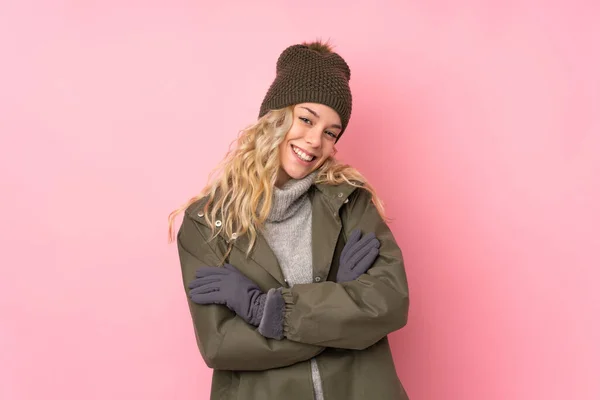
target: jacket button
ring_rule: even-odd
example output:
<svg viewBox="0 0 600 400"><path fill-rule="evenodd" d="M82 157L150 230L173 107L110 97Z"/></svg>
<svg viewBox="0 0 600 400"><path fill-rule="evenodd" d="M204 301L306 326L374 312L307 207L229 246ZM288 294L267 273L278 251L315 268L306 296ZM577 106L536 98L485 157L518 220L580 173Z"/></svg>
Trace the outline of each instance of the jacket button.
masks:
<svg viewBox="0 0 600 400"><path fill-rule="evenodd" d="M234 241L237 237L237 233L232 233L231 239L232 238Z"/></svg>
<svg viewBox="0 0 600 400"><path fill-rule="evenodd" d="M349 201L349 199L345 199L344 203L348 203Z"/></svg>
<svg viewBox="0 0 600 400"><path fill-rule="evenodd" d="M339 193L338 194L339 199L340 198L343 197L343 193L341 192Z"/></svg>
<svg viewBox="0 0 600 400"><path fill-rule="evenodd" d="M217 220L216 219L215 224L216 227L220 227L222 224L223 223L219 220Z"/></svg>
<svg viewBox="0 0 600 400"><path fill-rule="evenodd" d="M204 213L203 212L199 212L197 215L199 216L197 217L203 217L204 215Z"/></svg>
<svg viewBox="0 0 600 400"><path fill-rule="evenodd" d="M318 276L314 278L315 282L320 282L321 281L321 277Z"/></svg>

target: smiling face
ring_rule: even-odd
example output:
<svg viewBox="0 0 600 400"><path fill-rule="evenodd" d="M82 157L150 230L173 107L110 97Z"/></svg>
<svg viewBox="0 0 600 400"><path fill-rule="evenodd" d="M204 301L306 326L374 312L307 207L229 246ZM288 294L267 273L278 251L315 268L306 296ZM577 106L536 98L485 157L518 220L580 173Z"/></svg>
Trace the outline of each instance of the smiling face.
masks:
<svg viewBox="0 0 600 400"><path fill-rule="evenodd" d="M276 186L280 187L290 179L302 179L320 167L333 152L335 143L342 130L340 118L336 111L326 105L315 103L303 103L295 105L293 112L293 123L282 143L279 145L280 165Z"/></svg>

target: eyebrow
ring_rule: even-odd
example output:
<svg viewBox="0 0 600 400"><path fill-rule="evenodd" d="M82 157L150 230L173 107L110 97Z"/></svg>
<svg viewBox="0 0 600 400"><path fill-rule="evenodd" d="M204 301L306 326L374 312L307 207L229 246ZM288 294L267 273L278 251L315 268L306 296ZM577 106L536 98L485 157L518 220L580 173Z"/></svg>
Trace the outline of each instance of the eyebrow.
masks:
<svg viewBox="0 0 600 400"><path fill-rule="evenodd" d="M302 106L300 107L304 109L305 109L315 116L316 118L320 118L320 116L313 110L309 108ZM334 124L329 127L334 128L336 128L341 130L342 128L341 126L337 124Z"/></svg>

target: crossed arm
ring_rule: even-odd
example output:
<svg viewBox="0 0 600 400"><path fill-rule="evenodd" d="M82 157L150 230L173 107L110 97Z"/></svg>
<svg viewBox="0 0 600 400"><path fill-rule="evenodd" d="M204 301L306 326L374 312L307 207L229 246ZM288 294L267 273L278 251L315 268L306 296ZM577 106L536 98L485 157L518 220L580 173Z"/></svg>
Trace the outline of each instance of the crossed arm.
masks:
<svg viewBox="0 0 600 400"><path fill-rule="evenodd" d="M354 280L342 283L330 282L303 284L281 289L281 295L285 303L282 324L284 339L278 340L263 337L256 328L221 304L200 305L188 300L200 352L209 367L217 369L242 370L261 370L282 367L313 358L328 347L360 350L372 345L391 332L405 325L408 312L408 290L402 255L388 227L379 217L368 196L364 192L354 197L344 212L361 215L352 226L344 227L349 231L357 228L364 232L374 232L381 244L378 258L369 270ZM178 236L178 246L185 289L195 277L195 271L200 267L218 265L220 259L216 249L209 244L200 230L206 228L199 225L186 215Z"/></svg>

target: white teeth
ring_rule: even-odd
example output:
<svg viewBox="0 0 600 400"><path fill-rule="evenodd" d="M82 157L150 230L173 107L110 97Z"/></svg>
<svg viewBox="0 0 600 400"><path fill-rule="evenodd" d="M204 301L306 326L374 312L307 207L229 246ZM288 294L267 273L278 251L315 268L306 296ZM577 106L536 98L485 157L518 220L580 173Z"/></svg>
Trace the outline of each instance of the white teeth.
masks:
<svg viewBox="0 0 600 400"><path fill-rule="evenodd" d="M292 146L293 151L303 160L309 162L313 160L315 158L312 156L310 156L305 153L299 149L294 146Z"/></svg>

